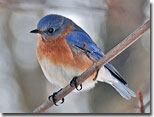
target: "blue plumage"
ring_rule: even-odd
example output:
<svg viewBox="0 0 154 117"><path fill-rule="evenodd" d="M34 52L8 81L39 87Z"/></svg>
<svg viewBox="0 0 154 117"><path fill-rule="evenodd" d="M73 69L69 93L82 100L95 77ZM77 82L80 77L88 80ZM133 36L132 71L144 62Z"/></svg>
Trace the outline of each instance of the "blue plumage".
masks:
<svg viewBox="0 0 154 117"><path fill-rule="evenodd" d="M49 29L51 27L53 27L57 29L60 28L64 21L64 17L62 17L58 15L50 16L52 15L48 15L46 16L40 20L37 26L37 30L38 29L41 31L45 31Z"/></svg>
<svg viewBox="0 0 154 117"><path fill-rule="evenodd" d="M37 28L40 32L41 31L46 33L42 33L42 38L46 39L50 39L54 37L56 37L63 33L68 26L72 25L74 28L74 29L70 34L66 36L66 40L69 45L75 46L83 50L83 44L84 42L87 52L90 54L95 58L98 60L102 58L104 55L103 53L97 46L87 33L81 28L77 25L71 20L65 17L58 15L48 15L46 16L40 20L37 26ZM116 78L126 85L127 84L122 78L122 77L118 71L114 68L112 64L108 63L105 66L110 72ZM50 34L49 32L48 34L48 29L52 28L51 27L55 29L55 32Z"/></svg>
<svg viewBox="0 0 154 117"><path fill-rule="evenodd" d="M83 44L84 42L87 52L88 52L95 58L98 60L102 58L104 55L103 53L92 40L87 33L82 31L82 32L79 31L82 29L78 28L77 28L69 34L66 38L67 41L69 45L75 46L83 50L84 48L83 49ZM112 75L126 85L127 85L127 84L120 74L113 66L111 63L108 63L104 65L110 72ZM76 30L78 29L80 30Z"/></svg>
<svg viewBox="0 0 154 117"><path fill-rule="evenodd" d="M44 17L40 20L37 26L37 29L36 29L30 32L33 33L38 33L41 35L41 39L42 39L40 43L44 43L43 44L46 51L50 46L55 48L63 53L65 52L65 55L61 54L60 55L56 50L56 54L54 54L51 56L48 51L49 56L48 56L50 60L48 61L51 61L57 53L59 55L55 61L57 66L51 64L51 65L45 60L42 62L41 60L40 62L45 73L50 82L55 82L59 85L61 86L66 85L65 82L66 82L75 75L78 76L79 74L79 70L83 72L81 68L86 64L87 66L89 61L92 63L90 60L94 60L90 58L88 59L89 56L96 59L97 60L99 60L104 57L104 56L103 52L99 49L95 43L85 31L77 25L71 20L63 16L51 14ZM131 96L136 97L135 93L126 86L127 84L122 77L119 72L113 66L110 62L106 64L98 71L98 75L96 75L98 81L106 82L112 86L118 91L120 95L129 100ZM93 87L96 82L93 80L88 82L85 86L88 88ZM70 63L72 59L72 63L78 63L82 65L77 68L77 69L73 67L77 66L76 64L71 66L68 62L69 61ZM87 58L82 54L80 53L81 50L83 52L84 49L86 49L88 53L88 57ZM59 40L64 40L64 44L58 44ZM71 54L76 52L80 52L77 54L73 54L74 56L73 58ZM52 42L52 39L54 39L53 43L51 45L47 42ZM84 63L80 62L85 59L86 58L87 59ZM48 49L51 51L51 54L54 50L52 47L52 50ZM70 54L72 58L68 55L66 53ZM38 46L39 50L42 47ZM79 57L78 60L74 57ZM64 68L63 67L64 65L68 67ZM54 44L57 44L57 46L54 46ZM57 80L57 76L59 78L59 80ZM44 57L45 56L40 54L40 55ZM56 77L52 75L57 75ZM81 55L84 57L80 57L80 56ZM64 61L65 58L67 61ZM56 78L56 79L53 80L53 78ZM44 42L46 42L46 46L45 44ZM81 61L77 61L80 59ZM70 60L68 60L69 57ZM55 73L58 72L57 74Z"/></svg>
<svg viewBox="0 0 154 117"><path fill-rule="evenodd" d="M83 49L83 42L85 45L86 49L91 55L97 59L103 58L102 57L103 55L101 51L97 46L86 33L77 31L72 31L66 38L67 42L72 45L75 46L79 47L79 48Z"/></svg>

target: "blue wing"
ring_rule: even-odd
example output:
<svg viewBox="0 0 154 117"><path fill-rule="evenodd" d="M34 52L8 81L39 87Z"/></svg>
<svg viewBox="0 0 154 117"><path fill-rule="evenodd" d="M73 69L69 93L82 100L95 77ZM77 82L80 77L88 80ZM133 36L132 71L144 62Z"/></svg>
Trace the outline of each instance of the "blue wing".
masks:
<svg viewBox="0 0 154 117"><path fill-rule="evenodd" d="M66 38L67 41L70 45L75 46L81 49L85 49L83 48L83 44L84 42L87 52L88 52L94 57L97 59L98 59L102 58L103 54L99 48L97 46L88 35L83 32L75 31L74 31L70 33Z"/></svg>
<svg viewBox="0 0 154 117"><path fill-rule="evenodd" d="M89 36L90 35L86 34L83 30L82 32L77 30L75 30L71 32L66 38L66 40L69 45L77 47L83 50L84 50L83 44L84 42L87 52L91 55L98 60L102 58L104 55L103 53L92 40ZM108 63L104 65L110 72L112 75L126 85L127 84L122 78L122 77L119 72L115 69L111 63Z"/></svg>

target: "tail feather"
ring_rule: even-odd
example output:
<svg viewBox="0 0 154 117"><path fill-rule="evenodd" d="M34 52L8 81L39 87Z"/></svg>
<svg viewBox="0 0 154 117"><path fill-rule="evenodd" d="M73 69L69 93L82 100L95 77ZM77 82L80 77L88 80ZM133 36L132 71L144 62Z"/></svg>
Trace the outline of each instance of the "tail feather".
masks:
<svg viewBox="0 0 154 117"><path fill-rule="evenodd" d="M120 82L119 83L124 89L125 87L125 89L132 97L136 97L136 93L123 84Z"/></svg>
<svg viewBox="0 0 154 117"><path fill-rule="evenodd" d="M136 94L126 86L119 82L118 83L114 83L110 84L117 90L115 91L118 91L121 96L128 100L132 99L131 98L131 96L136 97Z"/></svg>
<svg viewBox="0 0 154 117"><path fill-rule="evenodd" d="M113 87L114 87L117 92L124 98L128 100L130 100L132 95L132 97L136 97L136 94L123 83L113 76L108 70L109 69L103 68L101 68L99 72L97 80L100 81L105 82L109 84Z"/></svg>
<svg viewBox="0 0 154 117"><path fill-rule="evenodd" d="M114 82L112 85L115 89L118 93L119 92L120 95L124 98L128 100L132 99L131 98L131 96L123 89L116 84Z"/></svg>

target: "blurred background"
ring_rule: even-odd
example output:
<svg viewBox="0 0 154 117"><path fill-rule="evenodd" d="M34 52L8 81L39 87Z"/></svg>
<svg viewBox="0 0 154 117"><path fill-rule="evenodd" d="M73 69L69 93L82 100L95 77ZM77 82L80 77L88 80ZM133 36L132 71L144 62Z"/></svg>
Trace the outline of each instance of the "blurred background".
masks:
<svg viewBox="0 0 154 117"><path fill-rule="evenodd" d="M36 50L37 42L37 36L29 33L33 29L35 29L38 22L42 17L48 14L59 14L67 17L71 19L84 29L98 45L105 54L120 42L142 24L150 17L150 0L72 0L4 0L0 0L0 113L25 113L30 112L46 100L48 96L60 88L50 84L46 79L42 72L37 60ZM72 93L65 97L65 103L57 107L55 105L46 112L50 113L140 113L139 105L139 101L137 98L133 98L129 101L122 98L110 85L98 82L96 87L87 92L77 93ZM146 113L150 113L150 36L150 31L147 31L141 39L136 42L112 61L111 62L122 75L127 82L129 87L130 88L137 93L137 91L141 91L143 95Z"/></svg>

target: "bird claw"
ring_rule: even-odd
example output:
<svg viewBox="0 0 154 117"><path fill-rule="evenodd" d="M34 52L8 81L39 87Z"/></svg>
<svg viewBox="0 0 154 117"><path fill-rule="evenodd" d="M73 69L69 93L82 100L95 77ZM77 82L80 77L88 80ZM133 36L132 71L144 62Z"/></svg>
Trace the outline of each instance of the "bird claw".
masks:
<svg viewBox="0 0 154 117"><path fill-rule="evenodd" d="M96 73L95 78L94 76L93 81L96 81L98 74L99 70L97 70Z"/></svg>
<svg viewBox="0 0 154 117"><path fill-rule="evenodd" d="M71 88L72 87L75 86L75 87L79 92L82 88L82 84L80 84L76 83L78 82L76 81L78 77L75 76L75 78L74 76L70 83ZM81 87L79 88L78 89L78 85Z"/></svg>
<svg viewBox="0 0 154 117"><path fill-rule="evenodd" d="M58 91L53 93L53 95L49 96L48 99L50 102L52 100L54 104L54 105L58 106L60 105L57 105L56 101L57 103L56 97L57 93L58 93L63 89L61 89ZM60 104L64 103L64 98L62 98L62 102L61 100Z"/></svg>

